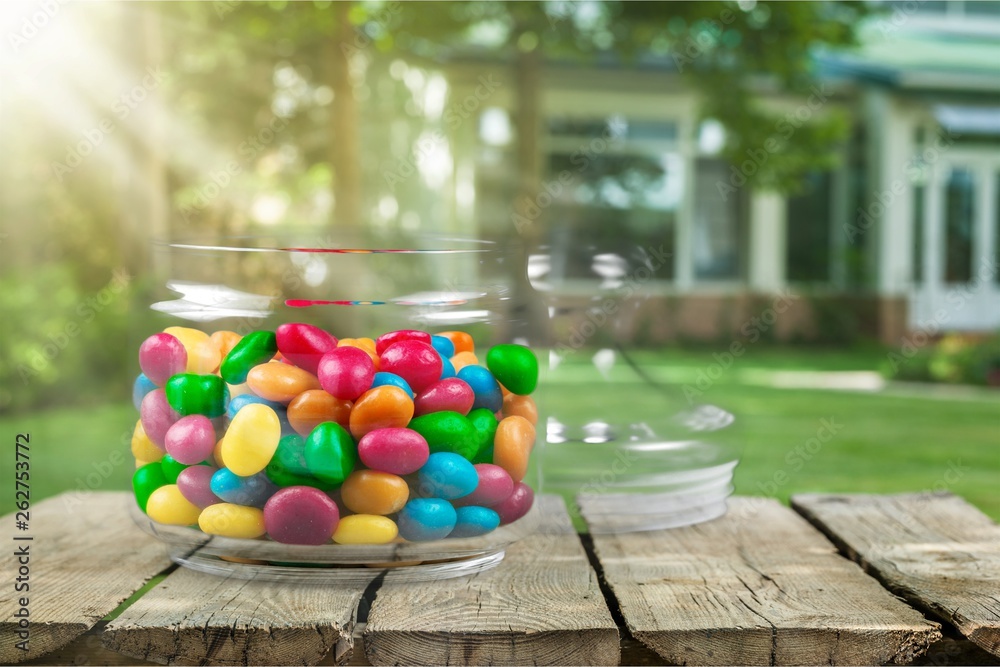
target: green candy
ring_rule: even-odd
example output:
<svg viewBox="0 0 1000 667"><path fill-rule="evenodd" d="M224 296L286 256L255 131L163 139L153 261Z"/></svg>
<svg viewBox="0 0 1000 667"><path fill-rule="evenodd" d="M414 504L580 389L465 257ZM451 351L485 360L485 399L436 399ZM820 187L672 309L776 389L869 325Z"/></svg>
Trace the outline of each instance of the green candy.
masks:
<svg viewBox="0 0 1000 667"><path fill-rule="evenodd" d="M244 383L250 370L257 365L269 361L278 350L275 333L268 331L254 331L243 337L232 349L223 361L220 368L222 378L228 383L234 385Z"/></svg>
<svg viewBox="0 0 1000 667"><path fill-rule="evenodd" d="M473 463L492 463L492 448L496 431L498 426L498 422L494 414L488 408L478 408L470 412L467 417L476 432L477 440L477 448L475 456L473 458ZM489 450L489 460L481 461L478 460L488 448Z"/></svg>
<svg viewBox="0 0 1000 667"><path fill-rule="evenodd" d="M474 464L488 463L493 464L494 447L491 443L490 445L479 450L479 451L471 461Z"/></svg>
<svg viewBox="0 0 1000 667"><path fill-rule="evenodd" d="M132 479L132 484L137 505L145 512L147 503L149 498L157 489L170 483L164 474L160 462L153 462L145 465L137 469L134 473Z"/></svg>
<svg viewBox="0 0 1000 667"><path fill-rule="evenodd" d="M305 441L304 456L308 472L323 482L334 485L342 484L354 469L357 459L356 446L350 434L341 426L335 422L323 422L313 429Z"/></svg>
<svg viewBox="0 0 1000 667"><path fill-rule="evenodd" d="M179 474L188 466L177 461L167 453L159 462L163 476L168 484L176 484Z"/></svg>
<svg viewBox="0 0 1000 667"><path fill-rule="evenodd" d="M309 471L305 455L305 440L297 434L290 434L281 438L275 453L265 470L266 475L274 484L281 487L294 486L309 486L323 490L328 490L333 486L314 477Z"/></svg>
<svg viewBox="0 0 1000 667"><path fill-rule="evenodd" d="M409 428L420 434L428 443L431 453L446 452L456 453L469 460L476 454L480 444L480 435L468 418L458 412L450 411L440 411L413 418L409 424Z"/></svg>
<svg viewBox="0 0 1000 667"><path fill-rule="evenodd" d="M538 362L533 352L525 346L514 344L499 344L490 349L486 359L487 367L497 380L512 393L519 395L528 395L535 390L538 380Z"/></svg>
<svg viewBox="0 0 1000 667"><path fill-rule="evenodd" d="M183 416L195 414L200 414L212 418L224 414L227 391L223 378L208 374L202 375L190 373L183 373L172 376L167 382L165 389L167 400L170 406Z"/></svg>

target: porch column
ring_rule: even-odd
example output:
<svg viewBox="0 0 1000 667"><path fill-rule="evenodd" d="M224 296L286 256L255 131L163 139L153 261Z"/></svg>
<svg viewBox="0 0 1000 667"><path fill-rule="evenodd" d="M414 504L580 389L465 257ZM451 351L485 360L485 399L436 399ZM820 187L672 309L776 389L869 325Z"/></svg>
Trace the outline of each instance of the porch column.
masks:
<svg viewBox="0 0 1000 667"><path fill-rule="evenodd" d="M778 291L785 285L786 271L786 247L787 243L786 224L786 201L784 197L774 192L753 190L750 195L749 220L750 225L748 267L748 281L751 291L769 293Z"/></svg>

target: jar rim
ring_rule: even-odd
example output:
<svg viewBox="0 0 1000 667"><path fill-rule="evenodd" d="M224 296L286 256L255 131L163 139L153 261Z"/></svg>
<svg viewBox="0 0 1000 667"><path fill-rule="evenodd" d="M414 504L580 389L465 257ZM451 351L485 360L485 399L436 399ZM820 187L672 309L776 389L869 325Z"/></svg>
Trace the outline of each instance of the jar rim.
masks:
<svg viewBox="0 0 1000 667"><path fill-rule="evenodd" d="M498 252L512 249L516 243L512 241L486 239L476 236L451 233L428 232L406 233L385 233L368 230L333 230L326 228L287 228L271 232L244 234L190 234L172 238L154 238L151 242L155 249L206 251L239 252L342 254L448 254Z"/></svg>

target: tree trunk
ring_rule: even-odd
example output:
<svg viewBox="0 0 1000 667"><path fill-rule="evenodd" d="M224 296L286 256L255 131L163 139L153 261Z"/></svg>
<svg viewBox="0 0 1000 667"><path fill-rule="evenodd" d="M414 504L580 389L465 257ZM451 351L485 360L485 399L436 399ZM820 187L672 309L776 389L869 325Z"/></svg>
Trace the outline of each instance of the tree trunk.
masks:
<svg viewBox="0 0 1000 667"><path fill-rule="evenodd" d="M339 2L334 4L336 15L335 35L327 44L326 58L330 76L330 85L334 92L330 121L329 144L329 154L333 175L334 206L331 227L356 228L361 225L361 178L360 147L357 104L354 95L350 71L350 58L355 49L356 36L349 18L352 2Z"/></svg>

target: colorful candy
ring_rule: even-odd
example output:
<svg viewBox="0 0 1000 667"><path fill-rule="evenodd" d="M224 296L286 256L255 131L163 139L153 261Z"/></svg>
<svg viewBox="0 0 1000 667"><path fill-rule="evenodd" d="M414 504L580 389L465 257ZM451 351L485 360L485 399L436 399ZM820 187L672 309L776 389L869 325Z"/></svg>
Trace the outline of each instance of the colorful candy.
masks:
<svg viewBox="0 0 1000 667"><path fill-rule="evenodd" d="M394 514L404 507L409 497L409 487L404 479L394 474L372 470L359 470L354 472L346 479L341 488L341 495L344 505L353 512L360 514L387 515Z"/></svg>
<svg viewBox="0 0 1000 667"><path fill-rule="evenodd" d="M210 417L221 416L225 411L225 403L228 396L226 384L221 377L209 374L181 373L175 375L168 380L165 387L166 398L170 406L181 415L201 414Z"/></svg>
<svg viewBox="0 0 1000 667"><path fill-rule="evenodd" d="M265 474L259 473L245 477L237 475L228 468L220 468L213 473L210 483L210 491L224 502L246 506L262 508L268 500L278 489Z"/></svg>
<svg viewBox="0 0 1000 667"><path fill-rule="evenodd" d="M211 420L201 414L194 414L183 417L172 425L168 430L165 436L165 450L177 461L186 465L195 465L211 457L216 443L215 430Z"/></svg>
<svg viewBox="0 0 1000 667"><path fill-rule="evenodd" d="M196 465L185 468L178 474L176 483L181 494L191 503L203 509L207 506L224 501L211 491L211 481L217 469L207 466Z"/></svg>
<svg viewBox="0 0 1000 667"><path fill-rule="evenodd" d="M281 437L281 425L275 411L265 405L251 404L240 410L230 423L221 447L221 453L227 467L239 476L249 476L261 472L271 460Z"/></svg>
<svg viewBox="0 0 1000 667"><path fill-rule="evenodd" d="M415 399L415 393L406 381L396 374L381 371L374 374L371 388L382 386L395 386L404 390L411 399Z"/></svg>
<svg viewBox="0 0 1000 667"><path fill-rule="evenodd" d="M350 413L349 423L351 434L357 439L376 429L404 427L409 423L414 413L414 404L405 391L398 387L390 386L384 386L367 390L355 403Z"/></svg>
<svg viewBox="0 0 1000 667"><path fill-rule="evenodd" d="M432 337L429 333L417 330L399 330L384 334L375 340L376 353L381 356L385 351L389 347L395 343L406 340L418 341L430 345L432 342Z"/></svg>
<svg viewBox="0 0 1000 667"><path fill-rule="evenodd" d="M248 386L257 395L268 400L286 404L305 391L321 388L316 376L309 372L295 366L278 362L271 362L258 365L251 369L247 375L246 380Z"/></svg>
<svg viewBox="0 0 1000 667"><path fill-rule="evenodd" d="M363 464L370 468L398 475L406 475L417 471L427 462L430 452L428 444L424 437L417 432L408 428L384 428L370 431L359 440L358 453Z"/></svg>
<svg viewBox="0 0 1000 667"><path fill-rule="evenodd" d="M187 500L181 493L176 484L168 484L158 488L150 494L145 507L145 511L150 518L157 522L169 525L187 526L198 522L201 509Z"/></svg>
<svg viewBox="0 0 1000 667"><path fill-rule="evenodd" d="M485 507L472 505L460 507L456 510L456 524L449 536L453 538L481 536L494 530L500 525L500 515L495 511Z"/></svg>
<svg viewBox="0 0 1000 667"><path fill-rule="evenodd" d="M405 539L412 541L428 541L442 539L448 536L455 527L457 520L457 514L455 508L446 500L435 498L416 498L409 501L398 515L398 522L399 534Z"/></svg>
<svg viewBox="0 0 1000 667"><path fill-rule="evenodd" d="M522 417L512 416L502 419L497 428L494 443L494 462L507 471L515 482L520 482L526 474L529 461L529 457L534 445L535 437L535 430L533 425Z"/></svg>
<svg viewBox="0 0 1000 667"><path fill-rule="evenodd" d="M455 505L479 505L489 507L494 506L510 496L514 489L515 484L509 473L498 465L484 463L474 465L478 478L478 484L472 493L456 501Z"/></svg>
<svg viewBox="0 0 1000 667"><path fill-rule="evenodd" d="M287 418L290 425L299 435L305 437L319 424L326 421L333 421L344 427L348 427L352 406L351 401L335 397L321 389L311 389L298 394L287 406Z"/></svg>
<svg viewBox="0 0 1000 667"><path fill-rule="evenodd" d="M139 348L139 364L143 374L153 383L157 386L164 386L173 375L184 372L187 367L187 352L183 344L173 335L166 333L158 333L147 338Z"/></svg>
<svg viewBox="0 0 1000 667"><path fill-rule="evenodd" d="M334 422L324 422L315 427L306 439L304 453L308 471L318 479L335 485L342 484L353 470L356 463L356 448L350 434L341 426Z"/></svg>
<svg viewBox="0 0 1000 667"><path fill-rule="evenodd" d="M393 541L398 535L397 524L392 520L384 516L363 514L356 514L342 518L333 537L333 541L338 544L385 544Z"/></svg>
<svg viewBox="0 0 1000 667"><path fill-rule="evenodd" d="M276 331L277 348L282 353L283 357L300 368L312 374L317 374L320 361L325 354L337 348L338 342L333 335L315 326L302 323L286 323L278 327Z"/></svg>
<svg viewBox="0 0 1000 667"><path fill-rule="evenodd" d="M307 486L292 486L277 491L267 502L263 509L263 515L266 532L275 541L290 544L320 545L329 542L337 528L340 520L339 510L335 502L323 492Z"/></svg>
<svg viewBox="0 0 1000 667"><path fill-rule="evenodd" d="M345 345L326 353L321 359L318 366L318 379L323 389L335 397L346 400L355 401L371 387L375 372L374 362L368 352L359 348Z"/></svg>
<svg viewBox="0 0 1000 667"><path fill-rule="evenodd" d="M453 411L465 415L472 409L475 399L474 391L466 382L459 378L447 378L434 383L425 389L414 401L414 412L416 416L442 411Z"/></svg>
<svg viewBox="0 0 1000 667"><path fill-rule="evenodd" d="M458 378L466 383L474 393L474 399L473 408L485 408L493 412L499 411L503 404L503 396L498 382L488 370L476 365L468 365L458 371Z"/></svg>
<svg viewBox="0 0 1000 667"><path fill-rule="evenodd" d="M501 384L514 394L525 395L532 393L537 385L539 372L537 359L532 351L525 346L514 344L500 344L491 348L487 354L486 361L487 367L496 379Z"/></svg>
<svg viewBox="0 0 1000 667"><path fill-rule="evenodd" d="M151 442L158 446L163 447L167 430L182 416L170 406L164 389L157 389L148 393L143 400L140 407L140 420L145 434Z"/></svg>
<svg viewBox="0 0 1000 667"><path fill-rule="evenodd" d="M264 535L266 531L262 509L226 503L217 503L203 509L198 517L197 522L202 531L209 534L236 538L255 539Z"/></svg>
<svg viewBox="0 0 1000 667"><path fill-rule="evenodd" d="M148 500L154 491L168 484L159 462L154 463L149 463L138 468L133 475L132 480L132 485L138 506L145 512Z"/></svg>
<svg viewBox="0 0 1000 667"><path fill-rule="evenodd" d="M164 456L165 451L150 440L146 434L141 419L136 422L131 441L131 451L133 455L137 460L151 461L158 461Z"/></svg>
<svg viewBox="0 0 1000 667"><path fill-rule="evenodd" d="M532 489L522 482L517 482L511 495L499 503L493 506L493 510L497 512L501 520L501 524L509 524L521 518L528 513L532 506L534 498L534 493Z"/></svg>
<svg viewBox="0 0 1000 667"><path fill-rule="evenodd" d="M420 495L430 497L452 500L466 496L473 492L477 487L479 479L478 472L468 460L460 455L448 452L439 452L430 455L428 461L420 470L418 474Z"/></svg>
<svg viewBox="0 0 1000 667"><path fill-rule="evenodd" d="M278 349L275 334L268 331L255 331L245 336L234 346L221 363L220 372L224 380L230 384L241 384L247 381L247 375L252 368L273 358Z"/></svg>
<svg viewBox="0 0 1000 667"><path fill-rule="evenodd" d="M479 438L471 422L462 414L450 411L443 411L412 418L409 427L423 436L427 442L432 453L441 451L454 452L470 460L477 452L479 444Z"/></svg>
<svg viewBox="0 0 1000 667"><path fill-rule="evenodd" d="M222 358L221 350L211 339L208 334L196 329L181 327L169 327L162 333L172 335L182 344L185 349L187 357L186 372L194 374L207 374L214 373L218 368Z"/></svg>
<svg viewBox="0 0 1000 667"><path fill-rule="evenodd" d="M429 343L412 339L404 339L389 345L380 355L380 370L393 373L403 378L415 392L419 393L441 377L442 365L441 357Z"/></svg>

